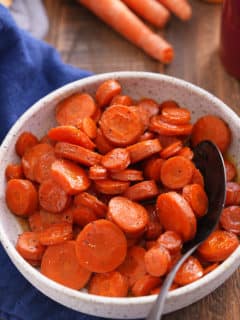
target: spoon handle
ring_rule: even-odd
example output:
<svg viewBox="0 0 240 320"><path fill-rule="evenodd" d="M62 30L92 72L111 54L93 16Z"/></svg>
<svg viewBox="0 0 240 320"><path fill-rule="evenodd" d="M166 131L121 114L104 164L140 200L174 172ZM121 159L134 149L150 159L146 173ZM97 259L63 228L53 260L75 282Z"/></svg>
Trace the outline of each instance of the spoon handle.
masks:
<svg viewBox="0 0 240 320"><path fill-rule="evenodd" d="M166 278L164 282L160 292L149 314L146 319L147 320L160 320L162 316L164 310L165 300L167 296L168 292L169 289L175 277L176 273L184 261L195 251L199 244L197 244L186 252L174 266Z"/></svg>

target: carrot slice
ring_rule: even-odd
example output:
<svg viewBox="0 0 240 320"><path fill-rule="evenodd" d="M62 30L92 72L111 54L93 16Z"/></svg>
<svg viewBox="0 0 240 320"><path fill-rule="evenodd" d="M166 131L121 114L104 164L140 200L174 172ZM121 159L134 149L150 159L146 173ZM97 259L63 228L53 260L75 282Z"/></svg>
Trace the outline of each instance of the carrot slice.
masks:
<svg viewBox="0 0 240 320"><path fill-rule="evenodd" d="M228 182L234 180L235 176L236 178L237 172L235 165L231 162L225 159L224 161L226 173L226 178Z"/></svg>
<svg viewBox="0 0 240 320"><path fill-rule="evenodd" d="M133 246L128 249L126 258L125 259L123 263L119 266L117 270L128 279L129 287L132 287L138 279L142 278L146 273L146 270L144 261L144 257L146 252L145 249L139 246Z"/></svg>
<svg viewBox="0 0 240 320"><path fill-rule="evenodd" d="M157 241L161 246L165 248L172 254L174 254L181 251L183 243L181 238L176 232L172 231L166 231L162 234L161 234Z"/></svg>
<svg viewBox="0 0 240 320"><path fill-rule="evenodd" d="M224 209L221 214L220 221L221 226L227 231L232 232L238 235L240 234L240 207L238 206L231 206Z"/></svg>
<svg viewBox="0 0 240 320"><path fill-rule="evenodd" d="M165 100L167 101L163 101L160 105L161 106L159 106L161 110L164 108L172 108L170 107L175 108L180 107L178 103L176 101L172 100Z"/></svg>
<svg viewBox="0 0 240 320"><path fill-rule="evenodd" d="M48 137L47 133L46 135L42 136L42 137L39 142L42 144L45 144L43 143L48 144L52 146L55 146L56 142Z"/></svg>
<svg viewBox="0 0 240 320"><path fill-rule="evenodd" d="M128 292L128 282L126 278L120 273L116 271L100 274L96 274L91 278L88 289L88 293L102 296L113 297L126 297Z"/></svg>
<svg viewBox="0 0 240 320"><path fill-rule="evenodd" d="M106 220L97 220L93 222L88 224L84 228L79 234L77 238L77 242L76 251L79 262L81 265L90 271L99 273L112 271L118 267L124 260L126 256L127 250L127 243L126 238L121 229L111 222Z"/></svg>
<svg viewBox="0 0 240 320"><path fill-rule="evenodd" d="M99 128L98 127L95 142L97 149L101 154L105 154L113 149L114 147L106 138L103 134L101 129Z"/></svg>
<svg viewBox="0 0 240 320"><path fill-rule="evenodd" d="M138 101L137 105L140 106L147 111L150 116L151 117L158 114L159 110L159 105L155 100L147 98L144 98L139 101Z"/></svg>
<svg viewBox="0 0 240 320"><path fill-rule="evenodd" d="M208 266L209 267L204 268L203 276L204 274L204 276L209 273L216 269L219 265L219 263L214 263Z"/></svg>
<svg viewBox="0 0 240 320"><path fill-rule="evenodd" d="M183 0L157 0L178 17L182 20L185 21L190 19L192 15L192 11L191 7L187 1Z"/></svg>
<svg viewBox="0 0 240 320"><path fill-rule="evenodd" d="M239 205L240 203L240 185L238 183L234 182L227 182L226 187L226 196L225 205Z"/></svg>
<svg viewBox="0 0 240 320"><path fill-rule="evenodd" d="M202 257L206 260L212 262L219 262L224 260L228 258L238 246L239 245L239 241L236 235L232 233L226 231L220 230L216 230L198 247L198 251L201 256Z"/></svg>
<svg viewBox="0 0 240 320"><path fill-rule="evenodd" d="M168 192L158 196L157 203L157 210L160 222L165 229L166 230L170 230L174 231L181 236L184 241L187 241L193 239L196 233L196 219L194 214L191 208L186 200L179 194L175 192ZM168 213L171 212L171 214Z"/></svg>
<svg viewBox="0 0 240 320"><path fill-rule="evenodd" d="M148 214L144 207L139 204L128 199L124 197L115 197L110 200L108 207L107 217L122 229L125 233L130 234L138 234L144 231L148 223L149 217L148 219Z"/></svg>
<svg viewBox="0 0 240 320"><path fill-rule="evenodd" d="M6 193L6 202L8 207L11 211L13 213L16 215L21 216L28 216L33 213L36 209L38 204L38 199L37 192L34 186L30 181L22 179L12 179L7 182Z"/></svg>
<svg viewBox="0 0 240 320"><path fill-rule="evenodd" d="M91 118L95 121L96 125L99 121L101 117L102 113L102 111L100 107L97 107L95 112Z"/></svg>
<svg viewBox="0 0 240 320"><path fill-rule="evenodd" d="M229 128L225 122L217 116L209 115L201 117L195 124L194 123L191 139L193 146L195 146L202 141L207 140L209 140L215 143L223 154L228 148L231 142L231 133Z"/></svg>
<svg viewBox="0 0 240 320"><path fill-rule="evenodd" d="M180 150L182 149L183 145L181 140L180 140L178 141L177 141L171 144L167 147L163 149L160 153L160 156L164 159L170 158L171 157L179 153Z"/></svg>
<svg viewBox="0 0 240 320"><path fill-rule="evenodd" d="M130 96L124 95L118 95L114 96L110 104L111 105L120 105L118 104L122 105L131 106L134 104L132 98Z"/></svg>
<svg viewBox="0 0 240 320"><path fill-rule="evenodd" d="M197 217L201 217L207 213L208 205L208 198L203 188L203 187L198 184L189 184L191 185L186 185L183 189L182 194L183 196L188 202L192 208Z"/></svg>
<svg viewBox="0 0 240 320"><path fill-rule="evenodd" d="M52 179L48 179L43 182L40 186L39 191L39 200L41 207L48 211L55 213L60 212L64 210L68 207L70 203L70 199L66 192L53 180Z"/></svg>
<svg viewBox="0 0 240 320"><path fill-rule="evenodd" d="M128 151L126 150L128 149L120 148L115 148L102 157L102 159L101 163L104 167L112 172L118 172L123 170L127 168L130 163L130 156Z"/></svg>
<svg viewBox="0 0 240 320"><path fill-rule="evenodd" d="M134 201L139 201L148 199L156 197L159 193L158 187L157 186L154 180L147 180L135 184L131 186L125 191L123 195L127 198Z"/></svg>
<svg viewBox="0 0 240 320"><path fill-rule="evenodd" d="M154 133L149 131L145 131L140 137L138 141L139 142L145 141L148 140L153 140L155 138L155 134Z"/></svg>
<svg viewBox="0 0 240 320"><path fill-rule="evenodd" d="M85 148L79 146L64 142L58 142L55 147L55 154L60 157L75 161L87 166L91 166L97 164L99 164L101 160L101 155Z"/></svg>
<svg viewBox="0 0 240 320"><path fill-rule="evenodd" d="M159 152L162 148L160 143L158 139L154 139L152 140L148 140L140 142L137 143L127 147L127 149L130 154L131 163L135 163Z"/></svg>
<svg viewBox="0 0 240 320"><path fill-rule="evenodd" d="M89 208L92 209L97 216L97 217L102 218L106 216L107 210L107 206L101 201L98 198L91 194L86 192L82 192L75 196L74 200L74 204L77 206L81 205Z"/></svg>
<svg viewBox="0 0 240 320"><path fill-rule="evenodd" d="M34 135L30 132L23 132L18 138L15 147L16 152L21 158L27 150L31 149L31 148L39 143L39 141L35 135Z"/></svg>
<svg viewBox="0 0 240 320"><path fill-rule="evenodd" d="M24 178L24 176L23 169L21 164L9 164L6 168L5 173L5 177L6 175L7 180L14 179L20 179Z"/></svg>
<svg viewBox="0 0 240 320"><path fill-rule="evenodd" d="M159 221L155 205L149 205L145 206L145 208L147 211L149 216L149 220L146 228L145 237L148 240L154 240L158 238L161 234L163 231L163 229Z"/></svg>
<svg viewBox="0 0 240 320"><path fill-rule="evenodd" d="M161 287L156 287L155 289L151 290L150 294L152 295L156 295L154 294L158 295L161 291ZM171 291L176 289L180 286L178 284L174 283L173 282L169 289L169 291Z"/></svg>
<svg viewBox="0 0 240 320"><path fill-rule="evenodd" d="M48 134L49 138L58 141L63 142L67 142L69 143L78 145L88 149L92 150L95 148L95 144L91 141L87 134L81 130L73 126L69 125L63 125L58 127L52 128L48 131Z"/></svg>
<svg viewBox="0 0 240 320"><path fill-rule="evenodd" d="M89 223L94 221L97 220L97 216L93 210L92 209L82 205L75 206L77 207L72 208L73 222L78 225L82 227L83 227Z"/></svg>
<svg viewBox="0 0 240 320"><path fill-rule="evenodd" d="M188 160L192 160L194 156L194 154L192 150L188 147L184 147L178 151L177 154L177 155L182 156L188 159Z"/></svg>
<svg viewBox="0 0 240 320"><path fill-rule="evenodd" d="M137 141L142 133L142 122L138 114L130 108L126 106L120 105L115 105L110 107L104 111L100 120L100 127L105 137L113 144L117 146L126 146L131 144Z"/></svg>
<svg viewBox="0 0 240 320"><path fill-rule="evenodd" d="M143 107L139 106L130 106L129 108L137 114L141 120L142 123L143 131L147 130L150 122L150 116L149 114Z"/></svg>
<svg viewBox="0 0 240 320"><path fill-rule="evenodd" d="M156 115L151 118L150 123L149 129L154 132L156 132L162 135L172 136L177 135L181 136L182 135L187 135L191 134L193 126L191 124L177 125L172 124L165 122L161 115Z"/></svg>
<svg viewBox="0 0 240 320"><path fill-rule="evenodd" d="M111 101L115 96L120 94L121 90L121 86L119 82L113 79L109 79L104 82L97 88L96 95L96 100L98 104L99 107L104 107L110 104Z"/></svg>
<svg viewBox="0 0 240 320"><path fill-rule="evenodd" d="M147 251L144 258L146 269L146 270L150 275L158 277L163 276L168 272L170 266L171 258L169 253L167 249L160 245L154 247Z"/></svg>
<svg viewBox="0 0 240 320"><path fill-rule="evenodd" d="M181 188L190 183L191 180L193 175L194 167L193 163L189 160L183 157L179 156L175 156L166 160L163 164L161 168L161 172L160 174L163 185L171 189L177 189Z"/></svg>
<svg viewBox="0 0 240 320"><path fill-rule="evenodd" d="M143 178L142 171L131 169L125 169L125 170L117 172L114 172L110 174L111 179L115 180L124 181L139 181L143 180Z"/></svg>
<svg viewBox="0 0 240 320"><path fill-rule="evenodd" d="M86 117L82 120L82 124L81 126L84 133L91 139L95 139L97 134L97 127L95 122L92 118L88 117Z"/></svg>
<svg viewBox="0 0 240 320"><path fill-rule="evenodd" d="M151 291L160 285L161 285L162 281L160 277L156 277L146 274L136 281L132 288L132 294L137 297L140 296L142 296L149 295Z"/></svg>
<svg viewBox="0 0 240 320"><path fill-rule="evenodd" d="M104 194L114 195L121 194L128 189L129 185L129 182L125 181L120 181L114 180L107 179L103 180L96 180L95 182L95 186L98 191Z"/></svg>
<svg viewBox="0 0 240 320"><path fill-rule="evenodd" d="M204 188L204 179L201 173L198 169L194 167L193 174L191 182L191 184L198 184Z"/></svg>
<svg viewBox="0 0 240 320"><path fill-rule="evenodd" d="M61 222L48 227L44 230L40 231L38 234L38 238L40 243L47 246L52 245L58 244L68 240L72 239L72 225L66 222Z"/></svg>
<svg viewBox="0 0 240 320"><path fill-rule="evenodd" d="M56 112L56 118L57 122L61 125L69 125L76 126L86 117L92 117L94 114L96 110L96 105L93 99L89 94L83 93L77 93L68 97L62 101L57 105Z"/></svg>
<svg viewBox="0 0 240 320"><path fill-rule="evenodd" d="M188 124L191 118L191 114L190 111L184 108L175 107L177 108L169 107L171 108L166 107L162 109L162 120L168 123L176 125L183 125Z"/></svg>
<svg viewBox="0 0 240 320"><path fill-rule="evenodd" d="M88 281L91 275L91 273L80 265L77 259L76 254L76 241L68 241L61 244L54 245L47 248L43 257L41 265L41 273L53 280L67 287L78 290L84 287Z"/></svg>
<svg viewBox="0 0 240 320"><path fill-rule="evenodd" d="M36 182L41 183L45 180L49 179L49 178L51 174L51 167L56 158L53 147L52 146L49 150L44 153L44 150L41 151L43 151L36 159L36 161L33 170L33 176Z"/></svg>
<svg viewBox="0 0 240 320"><path fill-rule="evenodd" d="M16 246L16 250L20 253L23 258L33 260L40 260L42 257L45 250L45 247L40 243L38 238L38 234L34 232L23 232L23 233L19 235L17 241Z"/></svg>
<svg viewBox="0 0 240 320"><path fill-rule="evenodd" d="M88 174L90 179L93 180L98 180L107 179L108 175L107 169L101 165L94 165L90 167L89 170Z"/></svg>
<svg viewBox="0 0 240 320"><path fill-rule="evenodd" d="M177 272L175 277L174 282L180 285L185 285L193 282L199 279L203 276L204 271L203 268L197 258L191 256L184 262Z"/></svg>
<svg viewBox="0 0 240 320"><path fill-rule="evenodd" d="M156 181L160 181L160 176L161 168L164 162L164 160L162 159L156 158L158 159L150 159L145 162L144 167L144 176L149 179L155 180Z"/></svg>
<svg viewBox="0 0 240 320"><path fill-rule="evenodd" d="M162 148L166 148L172 144L179 141L181 138L182 137L172 136L158 135L158 139L162 147Z"/></svg>

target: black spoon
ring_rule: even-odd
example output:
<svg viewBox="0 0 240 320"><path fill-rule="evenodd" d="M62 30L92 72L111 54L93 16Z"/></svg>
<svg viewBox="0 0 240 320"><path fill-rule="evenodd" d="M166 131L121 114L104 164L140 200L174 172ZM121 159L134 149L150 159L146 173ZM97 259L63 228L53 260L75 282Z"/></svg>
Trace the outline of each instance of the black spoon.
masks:
<svg viewBox="0 0 240 320"><path fill-rule="evenodd" d="M197 232L195 238L191 241L185 244L183 248L183 255L181 258L172 269L166 278L161 289L161 291L146 320L160 320L162 316L165 302L168 291L174 279L176 273L182 264L197 248L210 234L216 227L219 221L220 215L224 207L225 199L226 182L224 162L221 153L214 143L207 141L203 141L194 148L194 156L193 161L204 177L205 186L205 190L208 196L209 204L207 214L198 221Z"/></svg>

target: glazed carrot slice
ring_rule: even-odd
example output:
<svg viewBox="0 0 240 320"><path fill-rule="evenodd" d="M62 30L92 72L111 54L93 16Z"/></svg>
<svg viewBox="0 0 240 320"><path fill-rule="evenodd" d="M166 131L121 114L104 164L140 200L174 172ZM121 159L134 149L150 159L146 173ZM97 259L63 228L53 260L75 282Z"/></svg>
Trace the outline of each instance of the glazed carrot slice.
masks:
<svg viewBox="0 0 240 320"><path fill-rule="evenodd" d="M159 152L162 148L160 143L158 139L154 139L152 140L148 140L140 142L137 143L127 147L127 149L130 154L131 163L135 163Z"/></svg>
<svg viewBox="0 0 240 320"><path fill-rule="evenodd" d="M125 169L125 170L117 172L112 172L110 175L111 179L115 180L124 181L139 181L143 180L143 176L142 171L137 170L133 169Z"/></svg>
<svg viewBox="0 0 240 320"><path fill-rule="evenodd" d="M142 133L143 128L142 126L142 122L138 114L130 108L126 106L120 105L113 105L104 111L101 118L99 122L101 130L106 138L113 144L117 146L126 146L131 144L137 141Z"/></svg>
<svg viewBox="0 0 240 320"><path fill-rule="evenodd" d="M236 178L237 172L235 165L231 162L225 159L224 161L226 173L226 178L228 182L234 180L235 176Z"/></svg>
<svg viewBox="0 0 240 320"><path fill-rule="evenodd" d="M160 176L161 168L164 162L164 160L159 158L155 158L157 159L150 159L145 162L144 167L144 176L149 179L155 180L156 181L160 181Z"/></svg>
<svg viewBox="0 0 240 320"><path fill-rule="evenodd" d="M157 203L157 210L160 222L165 229L166 230L170 230L174 231L182 237L183 241L187 241L193 239L196 233L196 219L194 214L190 206L186 200L179 194L175 192L168 192L158 196ZM171 212L171 214L168 213Z"/></svg>
<svg viewBox="0 0 240 320"><path fill-rule="evenodd" d="M135 184L131 186L125 191L123 195L127 198L134 201L140 201L156 197L159 193L159 192L158 188L154 180L147 180Z"/></svg>
<svg viewBox="0 0 240 320"><path fill-rule="evenodd" d="M5 177L6 175L7 180L14 179L20 179L24 178L24 176L23 169L21 164L9 164L6 168L5 173Z"/></svg>
<svg viewBox="0 0 240 320"><path fill-rule="evenodd" d="M192 160L194 156L194 154L192 150L188 147L184 147L178 151L177 154L177 155L182 156L188 159L188 160Z"/></svg>
<svg viewBox="0 0 240 320"><path fill-rule="evenodd" d="M58 141L63 142L67 142L69 143L78 145L88 149L93 150L95 147L95 145L90 139L86 133L79 129L74 126L68 125L63 125L53 128L51 128L48 132L48 134L49 138Z"/></svg>
<svg viewBox="0 0 240 320"><path fill-rule="evenodd" d="M164 148L165 148L176 142L178 142L181 138L182 137L172 136L158 135L158 138L160 143L163 149Z"/></svg>
<svg viewBox="0 0 240 320"><path fill-rule="evenodd" d="M172 231L166 231L162 234L161 234L157 241L161 246L165 248L172 254L174 254L181 251L183 243L181 238L176 232Z"/></svg>
<svg viewBox="0 0 240 320"><path fill-rule="evenodd" d="M55 153L57 156L65 158L82 164L87 166L91 166L97 164L99 164L101 160L101 155L88 149L79 146L64 142L58 142L55 147Z"/></svg>
<svg viewBox="0 0 240 320"><path fill-rule="evenodd" d="M128 292L128 282L126 278L120 273L116 271L100 274L95 274L91 279L88 288L88 293L102 296L113 297L126 297Z"/></svg>
<svg viewBox="0 0 240 320"><path fill-rule="evenodd" d="M90 181L85 171L79 166L68 160L66 160L61 159L53 162L51 168L51 175L54 180L58 183L67 194L72 195L79 193L79 192L87 190L90 185Z"/></svg>
<svg viewBox="0 0 240 320"><path fill-rule="evenodd" d="M39 141L37 137L30 132L23 132L18 138L15 147L16 153L21 157L23 156L26 151L39 143Z"/></svg>
<svg viewBox="0 0 240 320"><path fill-rule="evenodd" d="M94 211L90 208L83 205L79 205L73 208L72 207L73 223L83 227L89 223L94 221L97 220L97 216Z"/></svg>
<svg viewBox="0 0 240 320"><path fill-rule="evenodd" d="M160 174L163 185L171 189L177 189L181 188L190 183L191 180L193 175L194 167L193 163L189 160L183 157L179 156L175 156L166 160L162 165Z"/></svg>
<svg viewBox="0 0 240 320"><path fill-rule="evenodd" d="M183 0L158 0L159 2L172 12L178 17L182 20L185 21L190 19L192 15L192 11L191 7L187 1Z"/></svg>
<svg viewBox="0 0 240 320"><path fill-rule="evenodd" d="M220 223L224 230L225 229L227 231L232 232L238 235L240 234L240 207L238 206L229 206L222 211L220 219Z"/></svg>
<svg viewBox="0 0 240 320"><path fill-rule="evenodd" d="M94 165L90 167L89 170L88 174L90 179L93 180L98 180L107 179L108 175L107 169L101 165Z"/></svg>
<svg viewBox="0 0 240 320"><path fill-rule="evenodd" d="M217 116L209 115L201 117L195 124L194 123L191 139L193 146L195 146L199 143L204 140L209 140L215 143L223 154L228 148L231 142L231 132L229 128L225 122Z"/></svg>
<svg viewBox="0 0 240 320"><path fill-rule="evenodd" d="M66 242L48 247L43 257L41 265L41 273L53 280L67 287L78 290L84 287L88 281L91 275L91 273L80 265L77 259L76 254L76 241L66 241Z"/></svg>
<svg viewBox="0 0 240 320"><path fill-rule="evenodd" d="M76 126L86 117L92 117L96 111L96 105L93 99L89 94L83 93L77 93L68 97L62 101L57 105L56 112L56 119L59 125L69 125Z"/></svg>
<svg viewBox="0 0 240 320"><path fill-rule="evenodd" d="M180 150L182 149L183 145L181 140L177 141L171 144L167 147L163 149L160 153L161 158L166 159L171 157L179 153Z"/></svg>
<svg viewBox="0 0 240 320"><path fill-rule="evenodd" d="M157 277L164 276L168 271L170 266L171 258L168 250L164 247L160 245L159 245L148 250L145 255L144 259L146 268L146 271L151 275Z"/></svg>
<svg viewBox="0 0 240 320"><path fill-rule="evenodd" d="M207 213L208 205L208 198L203 188L203 187L198 184L189 184L191 185L186 185L183 189L182 193L183 197L187 200L197 217L201 217Z"/></svg>
<svg viewBox="0 0 240 320"><path fill-rule="evenodd" d="M30 181L22 179L12 179L7 182L6 193L6 202L8 207L13 214L20 216L28 216L33 213L36 209L38 205L38 197L37 192L34 186Z"/></svg>
<svg viewBox="0 0 240 320"><path fill-rule="evenodd" d="M48 179L43 182L40 186L39 191L39 201L42 208L46 210L51 212L56 213L60 212L64 210L69 206L70 202L70 198L64 190L52 179Z"/></svg>
<svg viewBox="0 0 240 320"><path fill-rule="evenodd" d="M198 169L194 167L193 174L191 182L191 184L198 184L203 187L204 187L204 179L201 173Z"/></svg>
<svg viewBox="0 0 240 320"><path fill-rule="evenodd" d="M121 86L119 82L113 79L109 79L104 82L97 88L96 95L96 100L98 104L99 107L104 107L110 104L111 100L116 96L120 94L121 90Z"/></svg>
<svg viewBox="0 0 240 320"><path fill-rule="evenodd" d="M150 123L149 129L154 132L158 133L161 135L173 136L177 135L181 136L182 135L187 135L191 134L193 126L191 124L177 125L172 124L165 122L161 115L156 115L151 118Z"/></svg>
<svg viewBox="0 0 240 320"><path fill-rule="evenodd" d="M130 106L129 108L137 114L141 120L143 128L143 131L147 130L149 126L150 120L150 116L148 112L141 106Z"/></svg>
<svg viewBox="0 0 240 320"><path fill-rule="evenodd" d="M238 183L234 182L227 182L226 187L226 196L225 205L239 205L240 203L240 185Z"/></svg>
<svg viewBox="0 0 240 320"><path fill-rule="evenodd" d="M82 123L81 127L84 133L91 139L95 139L97 134L97 127L95 122L92 118L88 117L85 117L82 121Z"/></svg>
<svg viewBox="0 0 240 320"><path fill-rule="evenodd" d="M155 205L148 205L144 207L147 211L149 216L149 220L147 225L146 227L145 238L148 240L154 240L158 238L161 234L163 231L163 229L159 221Z"/></svg>
<svg viewBox="0 0 240 320"><path fill-rule="evenodd" d="M48 137L47 133L46 135L45 135L41 138L39 142L42 144L44 144L45 143L50 145L53 146L57 143L56 142Z"/></svg>
<svg viewBox="0 0 240 320"><path fill-rule="evenodd" d="M125 181L121 181L106 179L104 180L96 180L95 182L95 186L98 191L104 194L110 195L114 195L121 194L128 189L129 185L129 182Z"/></svg>
<svg viewBox="0 0 240 320"><path fill-rule="evenodd" d="M79 234L77 238L77 242L76 251L77 255L80 265L93 272L98 272L100 273L113 271L115 269L123 262L126 256L127 250L127 243L126 238L120 228L113 223L109 221L101 219L103 220L97 220L85 226Z"/></svg>
<svg viewBox="0 0 240 320"><path fill-rule="evenodd" d="M145 141L148 140L153 140L155 138L155 134L154 133L149 131L145 131L140 137L138 141L139 142Z"/></svg>
<svg viewBox="0 0 240 320"><path fill-rule="evenodd" d="M123 170L127 168L130 163L130 156L128 151L126 150L128 149L120 148L115 148L110 151L102 157L101 163L106 169L111 171L112 172L118 172Z"/></svg>
<svg viewBox="0 0 240 320"><path fill-rule="evenodd" d="M181 251L179 251L173 252L175 253L169 251L171 257L171 261L169 271L171 270L180 259L182 256Z"/></svg>
<svg viewBox="0 0 240 320"><path fill-rule="evenodd" d="M164 108L172 108L170 107L175 108L180 107L178 103L176 101L172 100L165 100L167 101L163 101L160 105L159 108L160 106L160 110L162 110Z"/></svg>
<svg viewBox="0 0 240 320"><path fill-rule="evenodd" d="M144 248L135 245L135 246L130 247L127 252L127 255L123 263L119 266L117 270L128 279L129 287L132 287L138 279L142 278L146 273L146 270L144 261L144 257L146 252Z"/></svg>
<svg viewBox="0 0 240 320"><path fill-rule="evenodd" d="M34 232L23 232L23 233L19 235L17 241L16 246L16 250L20 253L23 258L33 260L40 260L42 257L45 250L45 246L44 246L40 243L38 238L38 234Z"/></svg>
<svg viewBox="0 0 240 320"><path fill-rule="evenodd" d="M184 108L176 107L177 108L169 107L171 108L165 107L162 110L161 115L162 113L162 120L168 123L176 125L184 125L189 123L191 118L191 114L189 110Z"/></svg>
<svg viewBox="0 0 240 320"><path fill-rule="evenodd" d="M96 197L87 192L84 192L80 193L74 197L74 204L77 206L81 205L89 208L94 211L94 213L98 216L96 217L102 218L106 216L107 210L107 206L101 201Z"/></svg>
<svg viewBox="0 0 240 320"><path fill-rule="evenodd" d="M214 263L208 266L209 267L204 268L203 276L204 274L204 276L209 273L216 269L219 265L219 263Z"/></svg>
<svg viewBox="0 0 240 320"><path fill-rule="evenodd" d="M100 154L105 154L113 149L114 147L106 138L103 134L101 129L99 128L98 127L95 142L98 152L102 153Z"/></svg>
<svg viewBox="0 0 240 320"><path fill-rule="evenodd" d="M56 159L55 155L54 150L53 148L49 149L46 153L41 153L43 154L39 155L38 159L35 164L33 172L33 175L35 179L38 183L42 183L45 180L49 179L49 178L51 174L51 167L53 163Z"/></svg>
<svg viewBox="0 0 240 320"><path fill-rule="evenodd" d="M198 248L198 253L206 260L212 262L219 262L224 260L233 253L234 250L238 247L239 243L239 241L236 235L232 233L226 231L220 230L215 230Z"/></svg>
<svg viewBox="0 0 240 320"><path fill-rule="evenodd" d="M131 106L134 104L132 98L130 96L124 95L118 95L114 96L110 104L111 105L120 105L118 104L122 105Z"/></svg>
<svg viewBox="0 0 240 320"><path fill-rule="evenodd" d="M72 239L72 225L66 222L60 222L62 223L57 223L43 230L38 233L38 238L40 243L47 246L52 245L58 244L68 240Z"/></svg>
<svg viewBox="0 0 240 320"><path fill-rule="evenodd" d="M101 117L102 113L102 111L100 107L97 107L95 112L91 118L95 121L96 125L98 123Z"/></svg>
<svg viewBox="0 0 240 320"><path fill-rule="evenodd" d="M111 199L108 206L108 210L107 217L122 229L126 233L131 235L138 234L144 231L148 223L149 217L148 219L148 214L145 208L139 204L128 199L124 197L115 197Z"/></svg>
<svg viewBox="0 0 240 320"><path fill-rule="evenodd" d="M146 274L139 279L137 280L132 288L132 292L133 296L137 296L135 297L149 295L151 291L160 285L161 285L162 281L160 277L156 277Z"/></svg>
<svg viewBox="0 0 240 320"><path fill-rule="evenodd" d="M175 277L174 282L180 285L185 285L193 282L199 279L203 276L204 271L203 268L197 258L191 256L184 262L177 272Z"/></svg>

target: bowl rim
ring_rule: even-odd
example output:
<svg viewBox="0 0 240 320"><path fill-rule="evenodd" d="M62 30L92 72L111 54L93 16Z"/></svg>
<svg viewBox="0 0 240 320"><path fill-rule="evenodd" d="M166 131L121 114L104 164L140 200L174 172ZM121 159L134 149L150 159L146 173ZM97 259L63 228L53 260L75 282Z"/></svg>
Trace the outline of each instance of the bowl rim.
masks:
<svg viewBox="0 0 240 320"><path fill-rule="evenodd" d="M158 81L170 82L179 88L183 88L203 96L222 109L225 109L234 120L239 122L239 119L235 112L231 109L223 102L212 94L201 88L184 80L170 76L151 72L133 71L119 71L92 75L87 77L67 84L51 92L32 105L15 123L8 132L3 141L0 148L0 163L6 151L6 148L14 135L22 126L22 124L32 116L42 106L49 103L56 98L60 96L77 90L81 91L81 87L92 84L97 81L104 81L108 79L116 79L120 80L129 79L148 79ZM56 291L66 295L80 299L87 302L93 302L101 304L118 305L144 304L151 303L156 299L157 295L153 295L140 297L127 297L121 298L103 297L71 289L59 284L43 275L24 260L16 250L4 231L3 227L0 222L0 240L11 261L24 276L26 279L25 275L15 261L19 262L24 270L29 274L31 274L41 282L45 286L49 286ZM210 282L219 276L224 270L238 261L240 257L240 245L231 255L214 270L200 279L187 285L176 289L168 293L167 300L174 298L178 298L191 291L194 291ZM5 197L1 197L1 201L5 201Z"/></svg>

